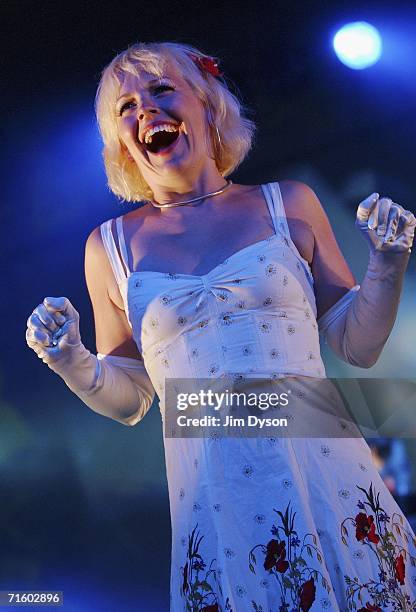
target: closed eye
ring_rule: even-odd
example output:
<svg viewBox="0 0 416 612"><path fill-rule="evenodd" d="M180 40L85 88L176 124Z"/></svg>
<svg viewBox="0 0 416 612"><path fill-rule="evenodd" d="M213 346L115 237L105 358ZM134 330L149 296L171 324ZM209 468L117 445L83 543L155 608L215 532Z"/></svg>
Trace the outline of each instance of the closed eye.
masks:
<svg viewBox="0 0 416 612"><path fill-rule="evenodd" d="M130 100L122 105L119 110L119 116L121 116L126 109L130 108L130 105L135 104L135 102L134 100Z"/></svg>
<svg viewBox="0 0 416 612"><path fill-rule="evenodd" d="M160 85L154 88L154 90L155 94L157 92L162 92L168 90L172 90L173 92L174 88L172 86L166 85Z"/></svg>

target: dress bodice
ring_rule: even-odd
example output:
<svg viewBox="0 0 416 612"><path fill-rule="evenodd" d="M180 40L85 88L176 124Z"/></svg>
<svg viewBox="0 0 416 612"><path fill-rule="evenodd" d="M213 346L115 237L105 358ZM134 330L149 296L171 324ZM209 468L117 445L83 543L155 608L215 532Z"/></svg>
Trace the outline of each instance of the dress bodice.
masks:
<svg viewBox="0 0 416 612"><path fill-rule="evenodd" d="M116 219L116 223L121 259L116 247L111 229L111 219L101 225L102 237L118 283L134 338L154 387L162 402L165 378L216 378L222 376L278 377L294 374L316 377L325 377L325 369L321 358L313 277L308 262L302 257L291 239L278 183L269 183L261 186L273 221L274 232L271 236L239 250L204 275L129 270L127 253L121 216Z"/></svg>

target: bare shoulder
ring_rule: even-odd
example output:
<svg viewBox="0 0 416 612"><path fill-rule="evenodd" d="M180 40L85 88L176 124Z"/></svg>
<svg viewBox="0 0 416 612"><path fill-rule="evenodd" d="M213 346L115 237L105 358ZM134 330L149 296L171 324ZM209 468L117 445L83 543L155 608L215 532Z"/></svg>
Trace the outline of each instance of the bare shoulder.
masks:
<svg viewBox="0 0 416 612"><path fill-rule="evenodd" d="M97 252L104 249L102 241L101 232L100 226L97 226L92 230L88 236L86 243L86 248L91 256L96 256Z"/></svg>
<svg viewBox="0 0 416 612"><path fill-rule="evenodd" d="M88 236L85 246L85 260L89 267L97 271L101 269L105 273L110 268L111 269L105 249L102 238L100 226L98 226L92 230Z"/></svg>
<svg viewBox="0 0 416 612"><path fill-rule="evenodd" d="M327 214L323 205L312 188L303 182L292 180L284 180L279 183L285 210L290 217L300 219L310 227L313 233L317 249L324 242L329 239L330 248L336 250L338 255L339 248L336 244L335 237Z"/></svg>
<svg viewBox="0 0 416 612"><path fill-rule="evenodd" d="M294 180L281 180L279 184L285 208L294 218L301 218L313 227L317 222L321 221L326 214L322 204L313 189L308 185L302 182Z"/></svg>

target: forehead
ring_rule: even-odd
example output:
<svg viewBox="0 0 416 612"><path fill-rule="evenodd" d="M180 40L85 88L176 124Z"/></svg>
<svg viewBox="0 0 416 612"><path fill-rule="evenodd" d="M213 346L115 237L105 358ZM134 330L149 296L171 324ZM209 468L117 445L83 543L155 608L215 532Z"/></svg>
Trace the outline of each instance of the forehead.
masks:
<svg viewBox="0 0 416 612"><path fill-rule="evenodd" d="M177 83L186 84L186 82L178 69L170 63L168 63L161 68L159 73L146 69L139 65L134 66L131 72L124 72L119 75L120 87L120 94L126 93L139 89L145 89L159 82L164 79L168 79Z"/></svg>

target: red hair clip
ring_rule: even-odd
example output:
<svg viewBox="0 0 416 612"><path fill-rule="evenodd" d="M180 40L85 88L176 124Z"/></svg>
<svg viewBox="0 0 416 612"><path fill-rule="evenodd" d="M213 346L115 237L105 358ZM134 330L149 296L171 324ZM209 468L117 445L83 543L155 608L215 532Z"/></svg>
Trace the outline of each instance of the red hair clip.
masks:
<svg viewBox="0 0 416 612"><path fill-rule="evenodd" d="M190 54L191 59L196 63L199 68L203 71L209 72L212 76L217 77L223 75L219 69L217 60L215 58L206 56L198 56L194 54Z"/></svg>

